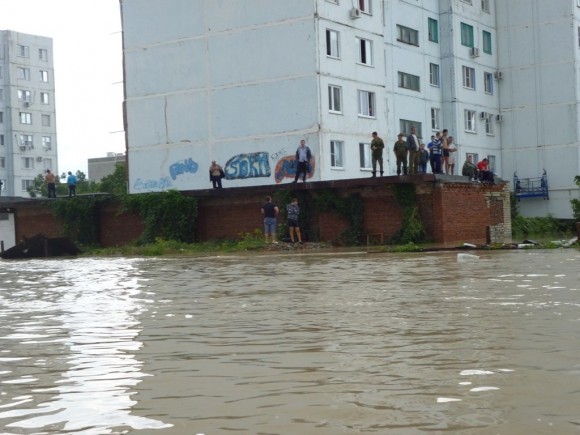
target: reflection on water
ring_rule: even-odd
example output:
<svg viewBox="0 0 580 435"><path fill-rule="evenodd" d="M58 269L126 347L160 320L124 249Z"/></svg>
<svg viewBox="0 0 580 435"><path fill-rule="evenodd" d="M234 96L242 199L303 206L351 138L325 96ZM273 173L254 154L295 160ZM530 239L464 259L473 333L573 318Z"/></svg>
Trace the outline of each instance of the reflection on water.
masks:
<svg viewBox="0 0 580 435"><path fill-rule="evenodd" d="M459 262L456 253L408 254L331 254L163 259L89 259L0 262L0 426L5 434L105 434L109 433L218 434L234 432L252 434L321 434L457 432L485 434L580 433L580 351L577 338L580 325L580 254L576 250L479 252L479 260Z"/></svg>

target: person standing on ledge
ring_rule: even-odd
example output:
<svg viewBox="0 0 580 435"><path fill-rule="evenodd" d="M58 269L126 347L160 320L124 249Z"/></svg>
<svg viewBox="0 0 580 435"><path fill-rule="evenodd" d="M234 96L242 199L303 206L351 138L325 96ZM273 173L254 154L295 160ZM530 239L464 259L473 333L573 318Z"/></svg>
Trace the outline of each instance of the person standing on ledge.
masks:
<svg viewBox="0 0 580 435"><path fill-rule="evenodd" d="M69 189L69 197L75 196L76 198L76 192L77 178L70 170L68 173L67 182Z"/></svg>
<svg viewBox="0 0 580 435"><path fill-rule="evenodd" d="M301 140L300 145L296 152L295 156L297 165L296 173L294 183L298 183L297 182L301 174L303 174L303 182L305 182L308 171L308 165L311 159L311 152L309 148L305 144L305 140Z"/></svg>
<svg viewBox="0 0 580 435"><path fill-rule="evenodd" d="M215 160L214 160L209 168L210 180L212 182L213 188L222 188L222 184L221 180L225 175L223 170L221 166L217 164Z"/></svg>
<svg viewBox="0 0 580 435"><path fill-rule="evenodd" d="M268 236L271 235L271 239L272 243L277 243L276 238L276 229L277 221L276 219L279 213L279 208L272 201L271 197L267 195L266 200L261 209L262 214L264 217L264 227L265 243L268 243Z"/></svg>
<svg viewBox="0 0 580 435"><path fill-rule="evenodd" d="M373 138L370 146L372 153L372 177L376 177L376 173L377 161L380 169L380 176L383 176L384 172L383 171L383 155L384 143L382 139L378 135L376 131L371 134Z"/></svg>
<svg viewBox="0 0 580 435"><path fill-rule="evenodd" d="M48 192L48 198L56 198L56 178L54 174L49 170L51 169L47 169L46 172L45 178L45 182L47 186Z"/></svg>

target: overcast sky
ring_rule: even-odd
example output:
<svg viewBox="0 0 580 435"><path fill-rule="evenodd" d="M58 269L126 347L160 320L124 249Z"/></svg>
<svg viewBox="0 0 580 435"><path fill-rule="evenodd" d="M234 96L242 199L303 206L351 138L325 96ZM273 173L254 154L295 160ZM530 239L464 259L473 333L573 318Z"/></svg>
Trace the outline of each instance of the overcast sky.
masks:
<svg viewBox="0 0 580 435"><path fill-rule="evenodd" d="M55 88L59 173L80 170L88 175L87 158L106 157L107 152L125 152L122 112L123 91L122 76L122 48L120 10L119 0L0 0L0 30L10 30L53 38L55 81Z"/></svg>

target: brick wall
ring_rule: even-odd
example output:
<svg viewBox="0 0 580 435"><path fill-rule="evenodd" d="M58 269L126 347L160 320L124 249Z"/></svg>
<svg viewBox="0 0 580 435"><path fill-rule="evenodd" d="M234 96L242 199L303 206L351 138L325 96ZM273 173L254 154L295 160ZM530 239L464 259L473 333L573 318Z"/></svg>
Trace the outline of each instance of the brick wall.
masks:
<svg viewBox="0 0 580 435"><path fill-rule="evenodd" d="M244 233L252 233L257 229L262 231L263 221L260 209L267 195L275 196L276 191L287 190L294 196L298 191L315 196L319 190L332 190L344 197L358 193L363 201L363 230L365 234L382 234L385 242L401 228L403 212L395 197L393 187L398 184L413 182L417 198L417 207L429 241L439 244L456 244L465 242L481 244L491 237L492 241L511 241L511 227L509 193L506 185L482 186L467 182L461 177L455 177L451 180L430 174L410 177L387 177L302 184L291 184L182 192L199 200L199 213L196 229L196 239L200 241L228 238L241 238ZM104 203L99 210L101 224L100 237L101 243L104 247L126 244L138 239L144 227L141 217L129 214L118 214L118 204L112 200ZM24 200L9 204L15 210L16 240L42 233L50 237L61 236L60 223L52 217L51 212L39 200ZM350 225L347 219L335 212L309 210L311 217L310 224L311 236L318 236L321 241L335 241ZM285 213L281 213L279 222L285 221Z"/></svg>

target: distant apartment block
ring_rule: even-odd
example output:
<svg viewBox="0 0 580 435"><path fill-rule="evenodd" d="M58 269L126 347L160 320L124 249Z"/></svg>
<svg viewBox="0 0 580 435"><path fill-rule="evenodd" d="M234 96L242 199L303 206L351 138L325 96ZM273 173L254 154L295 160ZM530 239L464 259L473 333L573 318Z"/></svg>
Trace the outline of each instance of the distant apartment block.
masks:
<svg viewBox="0 0 580 435"><path fill-rule="evenodd" d="M27 189L36 177L47 169L57 173L57 149L55 109L55 94L52 39L6 30L0 32L0 179L2 183L2 196L28 196Z"/></svg>
<svg viewBox="0 0 580 435"><path fill-rule="evenodd" d="M313 154L310 181L367 177L371 175L370 134L376 130L385 142L385 176L396 173L393 145L399 132L408 134L413 125L425 144L436 131L448 128L458 148L454 174L458 174L469 154L477 161L487 157L494 171L510 183L515 172L520 178L540 176L545 168L550 182L550 200L536 198L521 200L521 212L530 215L571 216L569 199L578 193L572 179L580 172L579 72L580 38L580 2L573 0L515 2L484 0L313 0L225 1L179 0L150 0L145 8L140 0L121 0L125 74L125 94L129 189L133 193L171 189L192 190L209 188L208 169L212 159L223 165L226 173L224 187L288 183L294 179L293 156L301 138L305 139Z"/></svg>
<svg viewBox="0 0 580 435"><path fill-rule="evenodd" d="M119 153L109 152L106 157L88 159L88 179L91 181L99 182L105 177L114 173L117 165L126 165L126 157L124 153Z"/></svg>

